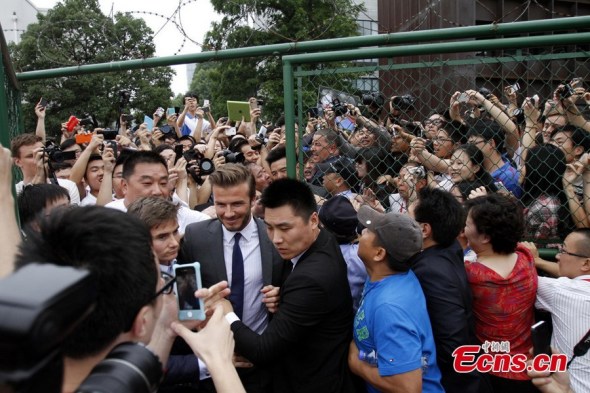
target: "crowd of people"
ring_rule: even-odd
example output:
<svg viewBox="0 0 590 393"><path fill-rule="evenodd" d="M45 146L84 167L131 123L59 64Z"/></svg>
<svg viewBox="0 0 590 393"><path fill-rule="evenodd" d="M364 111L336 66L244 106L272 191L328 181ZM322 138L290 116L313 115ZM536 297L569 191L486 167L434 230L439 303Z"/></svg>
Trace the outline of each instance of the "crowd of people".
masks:
<svg viewBox="0 0 590 393"><path fill-rule="evenodd" d="M0 212L2 216L3 274L37 261L89 269L98 281L99 297L96 307L65 343L63 392L74 392L99 361L121 342L145 342L167 369L160 392L536 392L590 392L590 358L585 353L571 361L567 374L510 369L458 372L455 351L462 346L509 342L507 353L532 358L532 326L539 318L553 322L553 349L570 357L590 327L590 128L577 103L590 100L579 79L558 87L547 102L528 96L519 108L514 87L504 89L506 104L486 89L453 93L446 109L433 112L422 122L411 120L415 100L410 97L394 97L360 107L350 104L308 111L306 124L297 124L297 180L288 178L285 121L263 122L263 109L251 98L250 120L216 118L194 93L187 93L182 111L157 109L151 130L146 122L132 127L129 116L121 113L116 131L63 124L59 141L46 137L45 108L40 102L34 109L38 120L35 132L18 135L0 153ZM195 292L207 309L207 322L180 323L172 289L175 265L199 261L203 289ZM10 167L12 163L22 171L22 181L16 184L20 229L12 208ZM540 258L538 248L555 248L557 263Z"/></svg>

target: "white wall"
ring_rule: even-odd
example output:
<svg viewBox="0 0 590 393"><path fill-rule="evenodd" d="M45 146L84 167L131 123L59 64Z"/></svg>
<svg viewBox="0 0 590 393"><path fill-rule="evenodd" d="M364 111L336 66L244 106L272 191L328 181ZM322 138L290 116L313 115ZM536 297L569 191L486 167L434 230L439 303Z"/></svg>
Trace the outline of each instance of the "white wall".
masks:
<svg viewBox="0 0 590 393"><path fill-rule="evenodd" d="M48 9L43 9L37 8L30 0L2 0L2 12L0 12L0 23L2 27L6 41L9 42L20 40L20 36L26 29L29 24L37 22L37 12L46 13ZM16 15L16 24L13 19Z"/></svg>

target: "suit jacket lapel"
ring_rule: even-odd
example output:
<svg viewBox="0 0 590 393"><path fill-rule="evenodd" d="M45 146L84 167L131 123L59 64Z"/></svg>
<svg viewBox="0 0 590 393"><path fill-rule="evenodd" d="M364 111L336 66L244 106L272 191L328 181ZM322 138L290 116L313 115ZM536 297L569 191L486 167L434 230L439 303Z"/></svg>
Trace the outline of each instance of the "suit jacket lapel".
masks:
<svg viewBox="0 0 590 393"><path fill-rule="evenodd" d="M274 246L271 242L266 235L266 230L260 220L254 218L257 225L259 239L261 259L262 267L262 271L263 285L270 285L272 282L273 256L273 250Z"/></svg>
<svg viewBox="0 0 590 393"><path fill-rule="evenodd" d="M210 246L212 261L210 262L214 265L215 273L218 279L217 282L224 280L227 281L228 279L224 256L224 252L223 233L221 221L217 220L210 227L211 236L210 239L213 239L212 244L208 245Z"/></svg>

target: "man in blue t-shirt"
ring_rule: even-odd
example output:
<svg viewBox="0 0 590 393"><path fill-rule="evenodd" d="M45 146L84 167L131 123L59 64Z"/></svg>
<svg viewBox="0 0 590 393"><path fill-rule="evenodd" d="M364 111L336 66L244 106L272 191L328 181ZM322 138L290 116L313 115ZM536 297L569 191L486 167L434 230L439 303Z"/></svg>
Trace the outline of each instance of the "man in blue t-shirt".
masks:
<svg viewBox="0 0 590 393"><path fill-rule="evenodd" d="M349 359L350 369L366 381L368 392L391 391L395 389L406 392L445 392L440 382L441 375L436 363L436 350L424 296L418 280L410 268L414 257L421 252L423 241L420 226L409 216L397 213L379 213L367 206L362 206L358 213L359 221L365 228L359 241L358 255L366 267L368 276L360 306L354 320L354 339L350 346Z"/></svg>

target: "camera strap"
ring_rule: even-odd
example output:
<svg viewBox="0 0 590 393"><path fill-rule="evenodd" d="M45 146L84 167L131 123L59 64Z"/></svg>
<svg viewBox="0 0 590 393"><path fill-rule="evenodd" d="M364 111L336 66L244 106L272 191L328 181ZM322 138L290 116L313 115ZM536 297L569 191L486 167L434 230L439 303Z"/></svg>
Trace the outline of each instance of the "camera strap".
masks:
<svg viewBox="0 0 590 393"><path fill-rule="evenodd" d="M590 348L590 330L588 330L588 331L584 336L574 347L573 351L573 355L572 357L567 364L568 369L571 363L576 357L580 357L585 355L588 351Z"/></svg>

